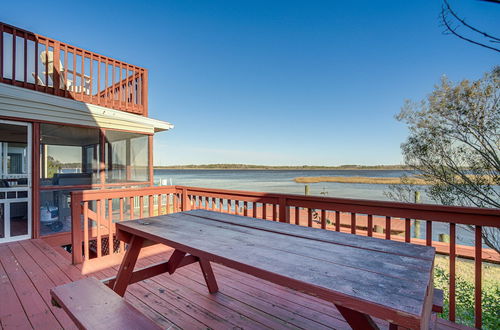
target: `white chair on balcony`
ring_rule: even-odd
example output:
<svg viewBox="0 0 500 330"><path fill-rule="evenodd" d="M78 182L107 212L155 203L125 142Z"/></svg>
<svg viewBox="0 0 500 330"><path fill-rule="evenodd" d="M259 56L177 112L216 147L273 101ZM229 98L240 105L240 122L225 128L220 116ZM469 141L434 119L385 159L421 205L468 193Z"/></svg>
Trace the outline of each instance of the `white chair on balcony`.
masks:
<svg viewBox="0 0 500 330"><path fill-rule="evenodd" d="M73 92L78 93L82 92L82 88L85 94L90 95L90 87L91 77L80 73L65 69L59 60L59 75L60 81L59 85L60 89L65 89ZM42 72L43 78L47 74L54 83L54 55L52 51L41 51L40 57L42 64L46 67L46 71ZM70 79L65 79L64 77L65 71L67 75L71 74L74 80L76 75L82 77L83 85L75 85L74 81ZM37 75L33 72L33 77L38 80L38 84L44 86L44 79L42 79Z"/></svg>

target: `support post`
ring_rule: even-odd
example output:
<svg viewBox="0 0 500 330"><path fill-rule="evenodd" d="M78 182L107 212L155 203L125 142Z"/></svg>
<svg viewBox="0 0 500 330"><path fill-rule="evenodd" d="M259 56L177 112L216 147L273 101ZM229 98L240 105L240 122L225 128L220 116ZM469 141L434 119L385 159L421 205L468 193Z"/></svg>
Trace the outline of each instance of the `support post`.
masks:
<svg viewBox="0 0 500 330"><path fill-rule="evenodd" d="M282 222L289 223L288 209L287 204L287 199L284 197L280 197L279 200L279 221Z"/></svg>
<svg viewBox="0 0 500 330"><path fill-rule="evenodd" d="M71 218L72 256L72 260L73 264L78 264L83 262L83 255L82 244L83 240L81 227L81 223L82 205L81 207L82 200L82 196L77 192L71 192Z"/></svg>

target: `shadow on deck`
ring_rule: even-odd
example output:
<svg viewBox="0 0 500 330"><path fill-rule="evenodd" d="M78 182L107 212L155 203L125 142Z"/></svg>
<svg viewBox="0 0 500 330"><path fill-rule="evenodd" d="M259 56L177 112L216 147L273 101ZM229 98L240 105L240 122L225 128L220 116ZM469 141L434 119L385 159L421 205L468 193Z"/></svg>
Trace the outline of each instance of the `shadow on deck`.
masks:
<svg viewBox="0 0 500 330"><path fill-rule="evenodd" d="M263 328L282 329L286 328L321 329L350 329L334 306L322 300L267 282L246 274L215 264L213 268L219 284L220 291L212 295L208 293L203 277L197 263L178 269L174 275L164 274L129 286L125 298L138 309L164 328L207 329ZM52 287L83 278L82 267L71 265L70 255L61 248L51 246L40 238L11 243L0 244L0 328L72 329L77 328L63 310L52 306L49 291ZM140 259L137 266L143 266L165 260L171 252L168 248L153 246ZM116 275L119 266L110 262L109 266L89 275L102 279ZM437 329L465 329L457 324L439 319ZM378 322L382 328L388 328L387 324Z"/></svg>

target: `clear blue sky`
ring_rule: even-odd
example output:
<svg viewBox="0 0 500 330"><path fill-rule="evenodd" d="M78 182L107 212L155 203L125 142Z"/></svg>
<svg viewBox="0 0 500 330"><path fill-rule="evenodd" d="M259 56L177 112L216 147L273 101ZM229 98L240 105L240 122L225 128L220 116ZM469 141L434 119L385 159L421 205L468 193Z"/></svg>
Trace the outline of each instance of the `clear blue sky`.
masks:
<svg viewBox="0 0 500 330"><path fill-rule="evenodd" d="M138 1L61 1L56 5L39 1L2 1L0 20L54 38L150 69L149 109L151 117L171 122L176 129L155 136L155 164L249 163L254 164L330 165L351 164L397 164L402 162L400 144L407 135L406 128L394 119L405 99L419 100L427 95L443 74L452 79L477 78L500 62L499 54L442 34L438 19L441 2L437 0L396 1L178 1ZM456 11L478 26L496 34L500 31L500 5L470 0L450 0Z"/></svg>

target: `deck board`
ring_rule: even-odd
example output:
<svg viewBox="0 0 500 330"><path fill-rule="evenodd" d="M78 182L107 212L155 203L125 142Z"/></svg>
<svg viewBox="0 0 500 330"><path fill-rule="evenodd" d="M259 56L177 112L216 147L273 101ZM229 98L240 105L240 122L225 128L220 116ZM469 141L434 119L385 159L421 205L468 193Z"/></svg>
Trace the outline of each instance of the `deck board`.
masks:
<svg viewBox="0 0 500 330"><path fill-rule="evenodd" d="M0 325L4 328L19 328L19 329L32 327L30 323L19 299L3 267L0 262L0 321L1 319Z"/></svg>
<svg viewBox="0 0 500 330"><path fill-rule="evenodd" d="M58 284L51 280L51 279L34 260L19 243L12 243L9 247L14 256L22 267L43 300L57 320L64 329L77 329L69 317L63 310L52 305L51 302L50 289Z"/></svg>
<svg viewBox="0 0 500 330"><path fill-rule="evenodd" d="M5 271L14 289L31 324L34 328L41 329L61 329L61 326L33 284L31 280L20 265L18 260L12 253L8 245L2 245L0 248L0 260Z"/></svg>
<svg viewBox="0 0 500 330"><path fill-rule="evenodd" d="M214 271L219 283L220 291L214 295L209 294L197 263L182 268L172 275L163 274L130 286L124 298L163 328L178 329L205 329L209 327L216 329L233 329L237 328L256 329L318 329L323 328L350 329L336 308L323 300L257 278L219 265L213 264ZM50 247L46 242L40 239L0 244L0 325L0 329L40 329L75 328L74 324L61 310L53 308L47 298L51 287L84 278L81 265L74 266L63 249ZM143 266L165 260L171 254L163 248L158 248L159 253L140 258L137 266ZM90 275L102 279L116 275L119 265L111 266ZM440 319L438 329L456 329L465 328ZM386 323L378 321L381 328L388 328Z"/></svg>

